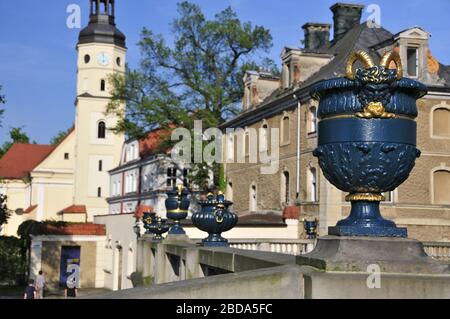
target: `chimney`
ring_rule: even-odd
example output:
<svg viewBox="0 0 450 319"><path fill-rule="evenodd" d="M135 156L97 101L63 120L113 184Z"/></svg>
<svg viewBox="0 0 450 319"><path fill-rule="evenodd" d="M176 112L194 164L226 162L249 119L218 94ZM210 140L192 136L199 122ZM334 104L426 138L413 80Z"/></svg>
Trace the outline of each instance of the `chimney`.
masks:
<svg viewBox="0 0 450 319"><path fill-rule="evenodd" d="M334 27L334 42L338 41L345 36L347 32L356 26L360 24L362 12L364 5L352 4L341 3L337 3L330 7L330 9L333 13Z"/></svg>
<svg viewBox="0 0 450 319"><path fill-rule="evenodd" d="M328 45L329 41L331 25L322 23L307 23L301 27L304 31L305 39L305 49L314 50L324 46Z"/></svg>

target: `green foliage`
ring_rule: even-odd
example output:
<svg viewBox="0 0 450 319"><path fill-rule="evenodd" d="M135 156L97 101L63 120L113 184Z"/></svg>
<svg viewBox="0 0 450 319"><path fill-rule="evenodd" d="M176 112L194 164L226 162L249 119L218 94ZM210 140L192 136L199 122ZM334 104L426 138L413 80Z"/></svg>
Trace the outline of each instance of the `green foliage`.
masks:
<svg viewBox="0 0 450 319"><path fill-rule="evenodd" d="M219 190L225 193L226 189L226 181L224 165L222 163L219 168L220 173L219 178Z"/></svg>
<svg viewBox="0 0 450 319"><path fill-rule="evenodd" d="M42 221L28 220L21 224L18 228L17 235L22 239L26 240L30 240L32 235L51 235L52 233L46 226L63 227L69 225L69 223L60 221Z"/></svg>
<svg viewBox="0 0 450 319"><path fill-rule="evenodd" d="M0 148L0 158L2 158L12 146L12 145L17 143L28 144L30 143L30 140L28 136L25 132L23 132L21 127L17 127L15 128L11 128L10 133L9 131L10 137L10 141L5 142ZM33 141L33 143L37 143L35 142Z"/></svg>
<svg viewBox="0 0 450 319"><path fill-rule="evenodd" d="M70 133L72 129L71 128L65 131L61 131L56 134L52 139L51 137L50 144L54 146L58 145L61 141L65 139L66 136Z"/></svg>
<svg viewBox="0 0 450 319"><path fill-rule="evenodd" d="M7 222L10 216L10 213L8 209L7 208L6 201L7 203L7 198L5 195L1 194L0 195L0 227L5 224L7 224Z"/></svg>
<svg viewBox="0 0 450 319"><path fill-rule="evenodd" d="M0 105L3 104L7 103L6 102L5 96L1 94L2 87L0 84ZM1 126L2 122L3 121L1 121L3 117L4 111L3 109L0 109L0 128L2 125Z"/></svg>
<svg viewBox="0 0 450 319"><path fill-rule="evenodd" d="M0 237L0 284L8 283L17 279L17 275L21 273L24 268L24 262L22 254L22 244L20 239L13 237Z"/></svg>
<svg viewBox="0 0 450 319"><path fill-rule="evenodd" d="M167 129L170 125L192 129L195 120L202 120L204 129L211 127L217 127L231 117L238 113L244 90L243 79L244 72L251 69L264 70L279 73L274 63L268 59L263 60L264 67L260 67L253 59L260 58L260 53L267 52L272 46L272 37L269 31L261 26L254 26L249 22L241 22L234 11L229 7L215 15L214 19L207 20L198 5L185 1L178 4L178 16L172 24L173 43L168 44L163 37L146 28L142 32L139 44L142 56L139 70L126 69L126 75L116 74L110 77L112 99L108 106L107 112L118 116L120 120L112 131L125 133L131 138L141 138L156 126ZM196 171L200 174L205 165L197 165ZM218 170L214 167L215 177L218 177ZM202 173L203 177L207 178L207 174Z"/></svg>

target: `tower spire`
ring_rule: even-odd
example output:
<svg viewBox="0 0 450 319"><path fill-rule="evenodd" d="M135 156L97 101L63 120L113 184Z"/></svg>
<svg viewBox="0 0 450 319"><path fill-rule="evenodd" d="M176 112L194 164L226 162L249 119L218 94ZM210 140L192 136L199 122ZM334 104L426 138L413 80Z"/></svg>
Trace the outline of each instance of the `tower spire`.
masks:
<svg viewBox="0 0 450 319"><path fill-rule="evenodd" d="M79 40L78 44L93 43L103 43L114 44L125 48L125 35L116 27L115 20L115 0L90 0L90 16L89 25L80 32Z"/></svg>

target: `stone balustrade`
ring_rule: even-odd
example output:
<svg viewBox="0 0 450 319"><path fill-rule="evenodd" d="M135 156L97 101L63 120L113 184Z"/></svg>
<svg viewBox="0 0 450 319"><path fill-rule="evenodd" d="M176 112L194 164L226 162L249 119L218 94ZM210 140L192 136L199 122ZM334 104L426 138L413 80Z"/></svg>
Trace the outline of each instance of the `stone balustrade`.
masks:
<svg viewBox="0 0 450 319"><path fill-rule="evenodd" d="M425 252L430 256L438 260L446 261L450 260L450 243L448 242L425 242L423 243Z"/></svg>

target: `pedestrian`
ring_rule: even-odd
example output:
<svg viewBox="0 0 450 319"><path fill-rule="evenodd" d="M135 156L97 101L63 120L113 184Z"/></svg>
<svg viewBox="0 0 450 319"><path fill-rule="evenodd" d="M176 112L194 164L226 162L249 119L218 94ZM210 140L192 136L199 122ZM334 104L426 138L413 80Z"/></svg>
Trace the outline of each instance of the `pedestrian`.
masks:
<svg viewBox="0 0 450 319"><path fill-rule="evenodd" d="M71 280L73 281L67 281L64 293L65 298L76 298L78 293L75 280Z"/></svg>
<svg viewBox="0 0 450 319"><path fill-rule="evenodd" d="M26 288L23 299L36 299L36 290L34 286L34 280L30 278L28 286Z"/></svg>
<svg viewBox="0 0 450 319"><path fill-rule="evenodd" d="M44 271L40 270L38 275L36 278L36 285L35 283L36 291L36 299L44 299L44 295L45 281L45 277L43 276L43 272Z"/></svg>

